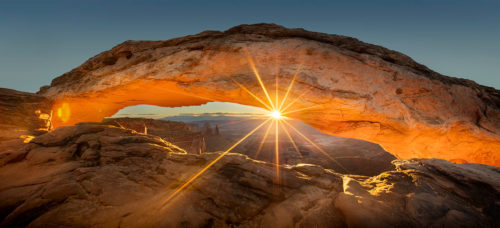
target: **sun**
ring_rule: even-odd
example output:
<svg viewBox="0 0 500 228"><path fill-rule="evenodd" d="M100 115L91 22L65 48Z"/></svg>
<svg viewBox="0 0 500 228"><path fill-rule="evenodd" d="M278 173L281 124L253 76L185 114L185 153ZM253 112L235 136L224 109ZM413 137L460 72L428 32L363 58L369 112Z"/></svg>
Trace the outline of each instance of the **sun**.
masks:
<svg viewBox="0 0 500 228"><path fill-rule="evenodd" d="M263 122L247 134L194 175L167 197L161 201L158 210L166 209L183 190L187 188L201 175L218 161L255 132L262 127L267 124L267 129L261 141L257 154L259 153L266 140L268 134L274 125L275 145L275 156L276 178L276 184L280 186L279 141L279 129L282 129L292 144L298 155L302 158L302 154L292 137L289 130L292 130L329 159L334 162L340 167L345 170L347 170L332 157L310 139L288 122L289 117L285 117L291 113L300 112L309 109L315 108L319 105L315 105L304 108L289 110L288 109L303 96L309 92L311 88L296 96L294 100L287 100L290 92L293 86L300 69L298 69L290 82L284 96L280 97L278 93L279 89L278 82L278 74L276 74L276 82L275 99L273 100L267 90L251 57L247 51L247 56L248 62L267 100L267 102L252 92L246 87L238 82L234 79L231 80L240 87L266 108L268 112L267 115Z"/></svg>
<svg viewBox="0 0 500 228"><path fill-rule="evenodd" d="M275 119L279 119L283 118L283 117L280 111L276 110L273 111L268 115Z"/></svg>

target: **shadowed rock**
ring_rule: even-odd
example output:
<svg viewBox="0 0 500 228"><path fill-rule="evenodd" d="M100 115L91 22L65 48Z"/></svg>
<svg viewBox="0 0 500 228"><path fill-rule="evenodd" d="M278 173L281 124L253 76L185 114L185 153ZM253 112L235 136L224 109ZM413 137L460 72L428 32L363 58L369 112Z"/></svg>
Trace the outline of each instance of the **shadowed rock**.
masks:
<svg viewBox="0 0 500 228"><path fill-rule="evenodd" d="M475 164L456 165L446 161L432 159L396 160L397 170L383 173L373 177L342 175L314 164L303 164L281 167L280 185L275 184L275 167L271 164L252 160L243 155L228 154L200 177L184 192L165 205L164 200L178 187L216 157L219 153L190 154L156 136L141 134L130 130L98 123L83 123L75 126L61 127L49 133L36 137L29 143L19 144L15 150L0 149L0 227L235 227L402 227L423 227L434 226L457 227L498 227L500 188L500 168Z"/></svg>
<svg viewBox="0 0 500 228"><path fill-rule="evenodd" d="M52 105L50 99L40 95L8 89L0 88L0 141L5 140L18 138L22 135L38 135L47 132L51 127L50 123L52 112L51 113Z"/></svg>

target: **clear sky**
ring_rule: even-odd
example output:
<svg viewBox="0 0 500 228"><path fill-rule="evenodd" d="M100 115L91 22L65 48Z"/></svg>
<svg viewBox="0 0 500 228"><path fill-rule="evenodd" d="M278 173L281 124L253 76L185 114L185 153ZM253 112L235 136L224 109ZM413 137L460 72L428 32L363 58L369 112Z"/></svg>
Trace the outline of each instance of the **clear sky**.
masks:
<svg viewBox="0 0 500 228"><path fill-rule="evenodd" d="M471 79L484 85L500 88L500 1L494 0L384 0L316 1L278 0L220 1L214 0L198 1L182 0L174 1L118 0L114 1L94 0L79 1L67 0L24 1L20 0L0 0L0 86L20 90L34 92L41 86L49 84L52 79L78 66L89 58L126 40L163 40L198 33L204 30L225 30L235 25L265 22L274 23L290 27L300 27L313 31L345 35L405 53L417 61L442 74Z"/></svg>
<svg viewBox="0 0 500 228"><path fill-rule="evenodd" d="M204 113L213 113L223 115L234 114L257 115L265 115L269 113L265 110L260 108L232 103L224 102L210 102L204 105L196 106L188 106L172 108L161 107L157 106L149 105L140 105L127 107L121 110L113 116L116 117L132 117L155 118L160 118L170 116L184 115L188 115Z"/></svg>

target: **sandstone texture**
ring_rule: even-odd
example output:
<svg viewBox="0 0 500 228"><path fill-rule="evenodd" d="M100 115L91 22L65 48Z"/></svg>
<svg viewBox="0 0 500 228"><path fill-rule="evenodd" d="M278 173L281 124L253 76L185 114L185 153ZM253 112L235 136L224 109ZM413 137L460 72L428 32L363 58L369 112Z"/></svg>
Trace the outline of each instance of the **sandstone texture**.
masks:
<svg viewBox="0 0 500 228"><path fill-rule="evenodd" d="M312 164L301 164L280 167L280 181L277 185L274 164L257 161L238 154L228 154L208 170L181 194L164 206L165 199L178 187L216 157L220 153L190 154L159 137L101 123L82 123L74 126L60 127L51 132L32 139L30 143L14 142L10 145L0 144L0 221L0 227L499 227L500 221L500 168L477 164L454 164L444 160L428 159L395 160L396 170L371 177L341 174Z"/></svg>
<svg viewBox="0 0 500 228"><path fill-rule="evenodd" d="M8 89L0 88L0 141L19 138L20 136L27 137L31 135L40 135L50 130L51 126L52 105L50 99L40 95Z"/></svg>
<svg viewBox="0 0 500 228"><path fill-rule="evenodd" d="M165 41L127 41L90 59L78 67L53 80L51 84L40 89L39 94L52 99L54 116L52 122L54 126L72 125L82 121L100 121L127 106L142 104L147 104L171 107L201 104L212 101L232 102L261 107L265 107L234 82L244 85L261 99L267 100L251 68L253 62L270 94L274 98L276 77L278 75L278 94L285 94L289 83L296 74L296 80L286 103L300 97L288 110L307 109L287 114L329 134L345 137L361 139L377 143L399 158L440 158L459 163L471 162L500 166L500 92L494 88L478 85L473 81L443 76L414 61L406 55L378 46L365 43L350 37L311 32L300 29L289 29L273 24L240 25L223 32L206 31L199 34Z"/></svg>

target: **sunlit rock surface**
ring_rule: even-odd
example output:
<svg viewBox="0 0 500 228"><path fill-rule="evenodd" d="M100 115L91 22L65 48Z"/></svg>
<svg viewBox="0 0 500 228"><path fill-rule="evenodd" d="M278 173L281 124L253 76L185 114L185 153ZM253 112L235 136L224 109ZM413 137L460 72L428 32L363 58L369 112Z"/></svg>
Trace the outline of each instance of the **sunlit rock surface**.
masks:
<svg viewBox="0 0 500 228"><path fill-rule="evenodd" d="M410 160L395 160L396 171L386 172L374 177L343 176L343 191L335 200L335 207L345 215L345 222L350 227L499 227L500 221L500 168L496 167L477 164L454 164L447 161L435 159L414 159Z"/></svg>
<svg viewBox="0 0 500 228"><path fill-rule="evenodd" d="M500 166L500 92L492 88L479 85L472 81L443 76L414 61L406 55L378 46L365 43L349 37L311 32L300 29L290 29L270 24L237 26L224 32L208 31L195 35L164 41L128 41L96 56L69 72L53 80L51 85L42 88L39 93L54 100L54 126L72 125L82 121L99 121L130 105L149 104L170 107L201 104L211 101L223 101L265 107L236 84L234 80L247 87L262 99L266 100L250 66L249 56L254 59L255 65L270 93L274 96L275 76L279 76L279 94L283 97L293 76L297 72L297 78L287 103L309 90L305 95L290 107L288 111L308 107L308 110L287 114L329 134L366 140L380 144L388 151L400 158L440 158L459 163L470 162Z"/></svg>
<svg viewBox="0 0 500 228"><path fill-rule="evenodd" d="M40 95L8 89L0 88L0 141L22 137L27 137L33 135L38 135L46 132L51 128L50 124L52 105L50 99Z"/></svg>
<svg viewBox="0 0 500 228"><path fill-rule="evenodd" d="M16 146L0 144L0 227L236 227L456 227L498 227L500 212L500 168L476 164L457 165L446 161L432 159L396 160L397 170L370 177L342 175L312 164L281 167L280 185L276 185L275 168L272 164L259 162L237 154L227 155L207 171L182 194L165 206L164 201L174 190L216 157L218 153L198 155L190 154L158 137L99 123L85 123L74 126L61 127L49 133L36 137L29 143L17 142Z"/></svg>

